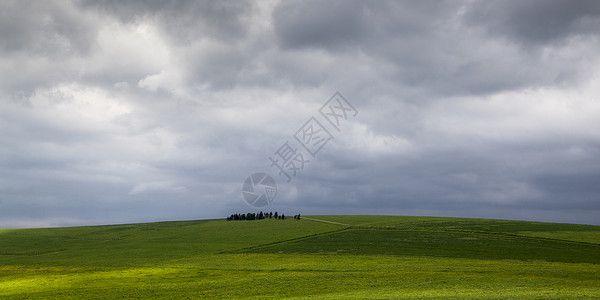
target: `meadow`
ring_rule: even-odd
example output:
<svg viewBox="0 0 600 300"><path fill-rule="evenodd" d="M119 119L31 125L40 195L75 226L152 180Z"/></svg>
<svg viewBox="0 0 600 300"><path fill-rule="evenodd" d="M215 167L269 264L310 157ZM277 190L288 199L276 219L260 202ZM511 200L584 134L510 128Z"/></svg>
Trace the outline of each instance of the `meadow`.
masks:
<svg viewBox="0 0 600 300"><path fill-rule="evenodd" d="M0 229L0 299L67 299L162 298L166 299L219 298L361 299L438 298L532 298L537 299L560 298L600 298L600 226L497 220L425 217L378 216L310 216L300 219L239 221L209 220L41 229Z"/></svg>

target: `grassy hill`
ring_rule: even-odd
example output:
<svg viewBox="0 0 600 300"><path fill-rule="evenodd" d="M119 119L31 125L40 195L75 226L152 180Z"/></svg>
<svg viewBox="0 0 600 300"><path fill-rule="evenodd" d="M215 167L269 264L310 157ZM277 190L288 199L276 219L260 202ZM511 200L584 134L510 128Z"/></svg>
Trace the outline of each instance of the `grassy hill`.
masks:
<svg viewBox="0 0 600 300"><path fill-rule="evenodd" d="M442 298L453 297L476 298L600 298L600 226L495 220L425 217L370 216L309 216L301 219L240 221L210 220L44 229L0 229L0 298L195 298L356 298Z"/></svg>

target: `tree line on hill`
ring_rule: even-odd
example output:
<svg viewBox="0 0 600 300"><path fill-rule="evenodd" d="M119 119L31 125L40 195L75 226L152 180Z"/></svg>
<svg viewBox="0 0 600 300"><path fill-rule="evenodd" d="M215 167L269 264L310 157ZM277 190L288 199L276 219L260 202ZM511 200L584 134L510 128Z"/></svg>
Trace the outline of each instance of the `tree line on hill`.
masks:
<svg viewBox="0 0 600 300"><path fill-rule="evenodd" d="M249 220L272 219L278 219L282 220L286 218L285 214L280 214L277 212L262 212L262 211L258 213L245 213L247 214L240 213L232 214L231 216L227 217L227 221L238 220ZM298 215L294 215L294 219L299 220L301 219L300 214L296 214Z"/></svg>

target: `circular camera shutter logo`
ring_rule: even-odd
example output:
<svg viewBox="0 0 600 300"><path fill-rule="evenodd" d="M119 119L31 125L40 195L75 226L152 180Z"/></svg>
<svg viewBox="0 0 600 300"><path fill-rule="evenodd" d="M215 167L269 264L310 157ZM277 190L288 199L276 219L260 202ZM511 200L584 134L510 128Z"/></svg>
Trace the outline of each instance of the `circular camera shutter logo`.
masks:
<svg viewBox="0 0 600 300"><path fill-rule="evenodd" d="M269 175L264 173L254 173L247 178L244 182L242 188L242 195L245 201L249 204L256 207L261 207L265 206L269 204L273 201L275 197L277 192L277 188L275 180Z"/></svg>

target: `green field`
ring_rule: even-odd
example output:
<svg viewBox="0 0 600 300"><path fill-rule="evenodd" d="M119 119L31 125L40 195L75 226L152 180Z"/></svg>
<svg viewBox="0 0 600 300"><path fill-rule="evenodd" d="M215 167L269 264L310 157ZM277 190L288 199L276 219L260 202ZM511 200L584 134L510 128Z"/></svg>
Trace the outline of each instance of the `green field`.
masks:
<svg viewBox="0 0 600 300"><path fill-rule="evenodd" d="M138 298L256 298L316 298L320 299L363 298L395 299L402 298L600 298L600 226L495 220L427 217L373 216L309 216L302 219L239 221L210 220L42 229L0 229L0 299Z"/></svg>

